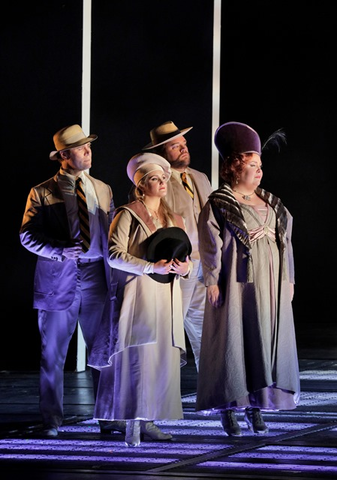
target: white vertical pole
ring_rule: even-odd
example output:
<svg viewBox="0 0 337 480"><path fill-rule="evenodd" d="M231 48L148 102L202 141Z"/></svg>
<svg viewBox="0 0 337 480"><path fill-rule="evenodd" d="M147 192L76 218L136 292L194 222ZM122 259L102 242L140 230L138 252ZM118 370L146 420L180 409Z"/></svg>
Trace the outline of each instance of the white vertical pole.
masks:
<svg viewBox="0 0 337 480"><path fill-rule="evenodd" d="M90 111L91 89L91 12L92 0L83 0L83 28L82 51L82 127L85 133L88 135L90 134Z"/></svg>
<svg viewBox="0 0 337 480"><path fill-rule="evenodd" d="M81 126L86 135L90 135L90 109L91 77L91 5L92 7L91 0L83 0L83 27L82 50L82 111ZM76 371L82 371L86 370L86 348L81 328L78 323L77 346L77 350Z"/></svg>
<svg viewBox="0 0 337 480"><path fill-rule="evenodd" d="M211 184L214 189L218 187L219 175L219 155L213 141L215 132L219 125L220 119L220 70L221 48L221 0L214 0L213 36L213 75L212 98L212 151Z"/></svg>
<svg viewBox="0 0 337 480"><path fill-rule="evenodd" d="M211 181L213 188L218 188L219 157L218 152L213 141L214 132L219 125L220 117L220 65L221 43L221 0L214 0L213 40L213 76L212 99L212 154ZM82 57L82 128L86 134L90 134L90 98L91 74L91 0L83 0L83 34ZM77 348L77 360L76 371L84 371L86 367L86 349L82 332L79 325L78 331Z"/></svg>

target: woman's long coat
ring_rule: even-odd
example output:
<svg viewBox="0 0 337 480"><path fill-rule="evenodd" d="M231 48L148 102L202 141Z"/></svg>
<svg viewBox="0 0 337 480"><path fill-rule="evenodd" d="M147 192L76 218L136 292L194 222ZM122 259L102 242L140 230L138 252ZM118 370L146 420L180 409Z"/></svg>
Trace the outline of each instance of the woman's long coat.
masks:
<svg viewBox="0 0 337 480"><path fill-rule="evenodd" d="M112 268L112 278L111 289L113 306L111 319L105 318L105 323L100 330L91 355L88 362L89 365L99 369L111 365L111 356L131 346L156 343L157 339L157 326L156 321L159 311L163 312L163 317L171 310L170 305L172 305L172 344L181 350L181 365L186 363L186 349L182 310L182 300L179 276L175 276L172 282L166 285L166 296L162 294L163 286L144 273L145 268L150 264L146 259L148 239L155 230L153 223L145 208L139 200L118 208L110 228L109 243L109 263Z"/></svg>
<svg viewBox="0 0 337 480"><path fill-rule="evenodd" d="M275 196L261 189L257 189L258 195L266 201L276 212L276 234L280 255L279 289L277 301L276 338L272 352L270 344L264 345L261 336L261 325L264 321L270 324L270 319L261 319L254 290L254 269L252 263L249 236L240 205L236 200L227 184L212 194L209 201L202 210L199 220L200 253L203 267L205 286L220 284L224 301L220 307L214 308L207 300L203 328L196 409L200 411L211 410L248 396L252 392L271 386L294 393L294 402L298 402L300 389L296 341L294 327L290 284L294 282L294 269L293 254L291 242L292 218L289 212Z"/></svg>

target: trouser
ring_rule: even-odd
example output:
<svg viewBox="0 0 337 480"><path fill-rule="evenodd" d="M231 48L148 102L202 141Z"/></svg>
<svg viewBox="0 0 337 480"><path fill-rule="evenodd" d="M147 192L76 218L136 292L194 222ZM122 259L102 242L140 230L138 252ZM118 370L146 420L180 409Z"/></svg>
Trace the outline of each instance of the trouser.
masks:
<svg viewBox="0 0 337 480"><path fill-rule="evenodd" d="M78 321L81 327L85 343L89 353L93 344L94 338L101 322L107 290L103 261L78 265L77 284L73 304L65 311L54 311L38 310L38 322L41 338L40 383L40 410L44 424L57 427L62 424L63 416L64 372L64 367L70 342L75 330ZM94 395L96 395L99 371L92 369L93 377Z"/></svg>
<svg viewBox="0 0 337 480"><path fill-rule="evenodd" d="M201 264L200 260L193 260L193 270L190 274L190 278L181 278L180 283L182 291L184 326L192 349L197 370L199 369L199 362L201 341L206 295L206 286L198 279L202 278L201 271Z"/></svg>

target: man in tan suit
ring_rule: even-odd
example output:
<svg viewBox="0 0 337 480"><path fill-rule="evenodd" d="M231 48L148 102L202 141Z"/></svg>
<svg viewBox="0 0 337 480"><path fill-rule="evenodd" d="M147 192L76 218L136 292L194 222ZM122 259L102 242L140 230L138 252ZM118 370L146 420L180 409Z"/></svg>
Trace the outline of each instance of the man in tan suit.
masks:
<svg viewBox="0 0 337 480"><path fill-rule="evenodd" d="M95 337L100 330L105 306L109 307L110 267L107 262L108 254L108 232L115 207L111 187L87 173L92 164L91 143L98 138L95 134L86 136L80 125L75 124L63 128L53 135L55 149L48 157L59 165L59 171L51 178L31 188L27 200L20 231L20 239L22 246L37 256L37 260L34 278L34 292L33 307L38 310L38 324L41 336L40 389L40 408L44 427L42 435L48 437L56 437L64 419L63 402L64 378L64 367L70 342L78 323L80 323L89 356L93 346ZM101 433L108 434L114 431L125 432L125 422L100 422ZM97 390L99 371L92 368L94 396ZM82 229L80 218L84 218L88 215L85 233ZM77 183L81 180L81 192L77 192ZM78 203L78 197L82 197L81 208Z"/></svg>
<svg viewBox="0 0 337 480"><path fill-rule="evenodd" d="M191 257L193 264L193 271L189 279L185 279L180 281L183 298L184 326L193 352L197 371L199 366L200 347L206 295L206 290L202 280L202 273L199 253L197 224L200 211L206 202L212 190L208 177L203 173L189 167L190 163L190 157L185 136L193 127L180 130L171 120L152 129L150 133L151 142L142 149L153 152L162 156L171 164L172 174L168 184L166 199L173 211L184 218L188 235L192 245L192 252Z"/></svg>

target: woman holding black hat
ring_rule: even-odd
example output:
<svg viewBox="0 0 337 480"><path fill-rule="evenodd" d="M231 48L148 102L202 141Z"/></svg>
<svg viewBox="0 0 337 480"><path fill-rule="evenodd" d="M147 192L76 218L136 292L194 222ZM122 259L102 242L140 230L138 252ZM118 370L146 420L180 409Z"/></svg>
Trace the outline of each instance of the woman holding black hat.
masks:
<svg viewBox="0 0 337 480"><path fill-rule="evenodd" d="M297 352L293 318L292 303L294 283L294 266L291 239L292 217L279 198L259 187L262 177L261 146L259 135L250 126L237 122L229 122L219 127L215 134L215 143L223 160L220 174L225 183L211 194L199 217L200 252L208 298L203 327L196 411L220 414L224 431L230 436L239 436L243 434L234 412L245 411L244 419L253 433L264 434L269 431L260 410L270 411L295 409L299 400L300 388Z"/></svg>
<svg viewBox="0 0 337 480"><path fill-rule="evenodd" d="M127 420L125 443L132 447L139 446L143 434L155 440L166 441L171 439L172 435L162 432L152 421L183 418L180 387L180 368L185 362L185 343L181 294L179 279L189 274L191 245L185 232L182 218L171 212L164 199L171 172L170 165L164 158L152 153L143 153L133 157L127 165L127 174L136 187L137 200L117 209L109 232L109 263L112 268L112 282L115 299L112 330L112 338L108 343L114 346L108 361L111 366L102 369L95 408L95 418L102 420ZM89 364L98 364L92 356Z"/></svg>

